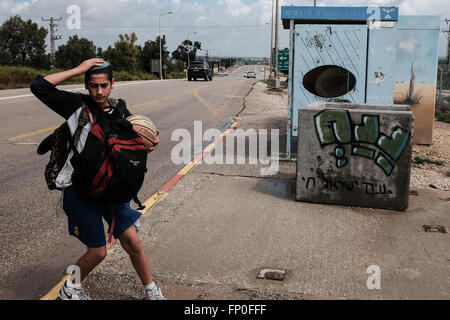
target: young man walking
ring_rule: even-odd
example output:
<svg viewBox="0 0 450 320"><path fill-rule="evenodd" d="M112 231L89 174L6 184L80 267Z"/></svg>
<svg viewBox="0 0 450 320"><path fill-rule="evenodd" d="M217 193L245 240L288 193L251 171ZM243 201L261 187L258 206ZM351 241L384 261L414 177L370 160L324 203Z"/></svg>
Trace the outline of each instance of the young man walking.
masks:
<svg viewBox="0 0 450 320"><path fill-rule="evenodd" d="M165 300L159 287L154 283L149 262L138 234L140 213L130 207L130 203L122 203L114 205L108 205L80 196L72 183L71 177L74 170L70 161L73 155L73 151L71 151L65 164L56 178L56 187L64 189L63 208L68 218L69 233L79 239L87 248L86 253L75 262L81 272L81 281L99 264L103 261L107 253L105 236L102 218L106 220L112 230L114 237L119 240L121 245L130 257L131 261L143 284L146 294L146 298L150 300ZM75 68L43 77L39 75L30 87L33 94L48 107L67 120L72 137L78 127L78 120L86 99L90 98L89 103L97 106L105 112L109 113L113 111L114 103L109 97L114 86L114 80L110 64L101 59L96 58L85 61ZM59 297L64 300L77 300L90 299L79 283L74 284L68 279L59 292ZM85 87L89 92L89 96L56 89L57 85L70 78L85 74ZM82 129L78 143L75 147L80 154L85 145L91 126L89 121ZM125 118L132 114L126 109ZM114 224L112 215L114 209Z"/></svg>

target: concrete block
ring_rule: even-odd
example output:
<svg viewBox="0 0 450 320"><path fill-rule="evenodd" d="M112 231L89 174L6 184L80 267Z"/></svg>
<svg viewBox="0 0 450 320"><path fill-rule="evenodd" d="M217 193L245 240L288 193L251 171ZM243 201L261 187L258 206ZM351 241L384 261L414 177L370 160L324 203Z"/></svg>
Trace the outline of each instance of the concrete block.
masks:
<svg viewBox="0 0 450 320"><path fill-rule="evenodd" d="M360 105L345 103L315 103L299 108L299 126L297 164L297 179L296 200L301 201L398 210L406 210L408 206L413 132L414 116L407 106L399 106L394 110L390 106Z"/></svg>

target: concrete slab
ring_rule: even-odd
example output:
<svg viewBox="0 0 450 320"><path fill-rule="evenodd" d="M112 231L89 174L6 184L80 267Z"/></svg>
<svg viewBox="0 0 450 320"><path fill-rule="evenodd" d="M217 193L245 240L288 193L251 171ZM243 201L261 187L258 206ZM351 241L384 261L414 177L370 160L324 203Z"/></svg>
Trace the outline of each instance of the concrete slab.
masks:
<svg viewBox="0 0 450 320"><path fill-rule="evenodd" d="M297 160L297 200L322 203L328 203L400 210L405 210L408 205L412 145L413 123L413 113L409 111L393 111L368 105L361 109L349 108L353 105L346 103L336 104L339 108L330 108L324 103L321 108L317 105L304 107L299 110L299 130Z"/></svg>
<svg viewBox="0 0 450 320"><path fill-rule="evenodd" d="M151 262L155 279L169 284L168 298L179 299L198 297L213 286L221 287L225 291L208 296L219 298L225 292L237 294L237 288L244 288L253 292L270 292L296 298L397 299L450 299L450 257L448 249L449 234L426 233L421 226L425 224L450 225L450 217L448 213L448 192L419 190L419 196L411 196L411 207L405 212L294 202L295 181L221 176L192 173L184 178L172 191L173 196L167 198L153 209L150 217L143 223L141 235ZM124 288L134 272L126 254L119 250L110 259L95 270L96 277L91 277L86 281L92 285L107 274L106 279L112 274L124 277ZM286 269L286 277L284 281L256 279L259 268ZM381 272L381 289L368 290L367 283L371 273L367 273L368 267L373 265L378 266ZM135 283L134 297L139 297L139 285Z"/></svg>

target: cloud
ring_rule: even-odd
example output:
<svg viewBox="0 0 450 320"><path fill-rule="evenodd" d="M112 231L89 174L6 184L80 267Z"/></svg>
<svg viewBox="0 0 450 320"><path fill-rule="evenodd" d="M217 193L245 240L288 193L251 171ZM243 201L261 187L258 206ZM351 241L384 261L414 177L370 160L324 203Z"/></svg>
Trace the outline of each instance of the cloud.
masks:
<svg viewBox="0 0 450 320"><path fill-rule="evenodd" d="M85 37L104 49L118 40L118 34L136 32L139 45L148 40L154 40L158 35L159 14L170 11L175 12L171 15L161 16L162 33L166 35L169 50L174 50L186 37L187 33L196 32L194 41L211 41L207 46L214 49L212 54L255 56L267 55L270 41L270 27L265 23L270 23L272 16L272 0L108 0L47 0L43 1L31 0L18 1L8 0L0 0L0 23L8 19L8 15L19 14L25 19L31 19L40 25L48 28L48 23L42 22L41 17L47 18L51 16L63 19L58 28L58 34L62 35L62 39L57 42L57 46L65 43L70 35L77 34L81 37ZM420 0L399 0L395 1L381 0L318 0L318 5L337 6L363 6L372 5L389 6L393 5L400 6L400 14L440 14L444 17L450 16L450 7L447 0L424 1ZM80 5L82 17L82 30L68 30L65 26L65 21L68 17L65 9L72 4ZM280 5L312 5L312 0L280 0ZM288 47L290 33L280 27L280 47Z"/></svg>
<svg viewBox="0 0 450 320"><path fill-rule="evenodd" d="M250 8L250 7L246 5L240 0L219 0L218 3L220 6L224 6L227 13L234 17L245 15L249 14Z"/></svg>
<svg viewBox="0 0 450 320"><path fill-rule="evenodd" d="M11 12L13 15L20 14L25 11L29 8L30 4L29 2L19 2L21 3L16 3L12 9L11 7Z"/></svg>

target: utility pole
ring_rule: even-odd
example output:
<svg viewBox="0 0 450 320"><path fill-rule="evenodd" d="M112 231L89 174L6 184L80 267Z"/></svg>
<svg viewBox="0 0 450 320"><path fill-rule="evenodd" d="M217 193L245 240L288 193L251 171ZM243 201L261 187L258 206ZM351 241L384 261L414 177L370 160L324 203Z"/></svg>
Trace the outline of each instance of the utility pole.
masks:
<svg viewBox="0 0 450 320"><path fill-rule="evenodd" d="M450 20L449 21L446 17L445 20L444 20L448 27L446 31L445 28L445 26L442 31L444 34L447 40L447 72L450 71L450 28L449 24Z"/></svg>
<svg viewBox="0 0 450 320"><path fill-rule="evenodd" d="M270 72L269 79L272 80L273 78L273 71L272 73L273 65L273 1L275 0L272 0L272 10L271 15L272 13L271 22L271 37L270 54Z"/></svg>
<svg viewBox="0 0 450 320"><path fill-rule="evenodd" d="M164 15L168 14L172 14L172 12L167 12L159 14L158 25L159 23L159 37L160 61L160 79L163 80L162 65L162 49L161 32L161 16Z"/></svg>
<svg viewBox="0 0 450 320"><path fill-rule="evenodd" d="M208 58L207 42L208 43L212 41L210 40L204 40L201 44L203 47L203 49L201 49L205 51L205 56L204 60L209 63Z"/></svg>
<svg viewBox="0 0 450 320"><path fill-rule="evenodd" d="M50 23L50 68L52 69L54 68L55 60L55 40L57 40L61 39L61 35L55 35L55 32L57 31L56 27L59 25L54 23L56 21L60 21L62 20L61 16L59 19L55 19L52 17L49 19L40 18L43 20L41 21L49 21Z"/></svg>
<svg viewBox="0 0 450 320"><path fill-rule="evenodd" d="M278 57L279 37L278 23L279 17L279 0L276 0L276 12L275 33L275 54L274 52L275 58L275 73L274 78L272 82L272 88L277 89L280 87L279 73L278 70Z"/></svg>
<svg viewBox="0 0 450 320"><path fill-rule="evenodd" d="M438 68L440 71L440 81L439 94L439 98L438 102L439 108L441 108L442 94L442 86L443 74L443 70L438 64Z"/></svg>

